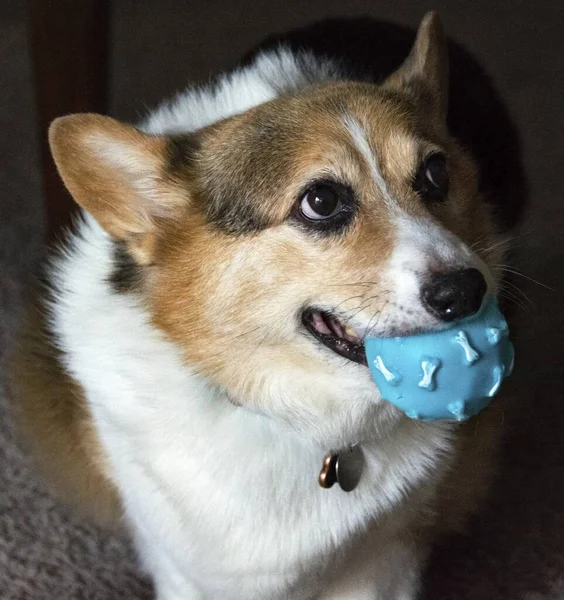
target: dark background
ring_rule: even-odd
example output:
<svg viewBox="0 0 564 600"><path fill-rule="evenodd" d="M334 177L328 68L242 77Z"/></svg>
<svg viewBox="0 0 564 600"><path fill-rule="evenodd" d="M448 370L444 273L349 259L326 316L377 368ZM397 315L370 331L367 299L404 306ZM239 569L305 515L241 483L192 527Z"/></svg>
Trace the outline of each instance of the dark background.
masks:
<svg viewBox="0 0 564 600"><path fill-rule="evenodd" d="M486 512L473 522L468 537L451 539L435 553L427 578L429 600L456 599L550 600L564 599L564 426L562 308L564 253L564 149L563 138L564 82L564 2L453 0L433 3L405 0L371 2L330 0L244 1L114 0L111 13L110 115L133 121L145 115L148 108L192 81L207 81L211 75L232 65L265 36L333 16L369 16L415 27L427 9L438 9L448 34L473 53L486 68L518 127L523 143L523 162L530 186L530 204L519 227L509 236L516 263L525 274L549 286L550 290L519 276L514 280L527 296L516 309L517 368L508 385L502 425L506 433L502 469ZM139 577L131 553L123 539L100 532L55 502L28 466L17 447L3 395L0 390L0 597L9 599L86 598L151 598L150 587ZM24 280L41 253L43 220L38 151L38 135L33 101L24 2L0 0L0 360L12 338Z"/></svg>

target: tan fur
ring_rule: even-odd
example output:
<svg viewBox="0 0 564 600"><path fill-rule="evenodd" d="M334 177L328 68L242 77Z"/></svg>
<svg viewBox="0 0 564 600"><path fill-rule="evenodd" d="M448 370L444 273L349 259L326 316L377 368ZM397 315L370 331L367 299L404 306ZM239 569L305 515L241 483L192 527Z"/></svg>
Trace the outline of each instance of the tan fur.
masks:
<svg viewBox="0 0 564 600"><path fill-rule="evenodd" d="M428 212L411 188L410 177L428 143L419 140L414 124L417 117L407 106L380 99L376 86L332 83L296 98L282 99L259 107L203 135L201 166L213 161L216 177L233 178L250 197L276 197L268 204L270 228L240 239L212 228L198 211L198 196L192 198L192 208L181 220L165 223L156 257L159 267L149 288L149 304L155 323L186 349L190 362L228 388L240 386L245 379L238 363L243 355L249 371L259 371L275 357L278 364L296 365L302 358L299 354L281 359L287 339L273 324L295 319L296 298L321 300L351 311L371 295L377 297L363 306L374 313L384 304L378 297L379 273L393 246L394 234L390 211L383 203L366 164L341 121L342 107L364 125L378 155L383 158L381 167L395 197L407 214L428 216ZM320 171L349 182L358 194L362 206L356 224L341 239L317 239L287 223L287 217L304 183ZM452 187L448 209L436 208L434 217L470 244L489 230L488 215L476 210L478 200L475 165L453 140L432 132L449 155ZM284 166L273 172L268 154L261 164L242 153L251 145L254 123L265 120L264 114L279 127L279 146L270 151L286 157ZM271 175L254 182L254 173ZM315 369L328 368L320 358ZM277 300L272 304L272 291L276 290ZM249 393L243 386L236 394ZM238 152L230 151L233 142ZM251 350L260 345L261 352ZM342 302L348 296L354 300Z"/></svg>
<svg viewBox="0 0 564 600"><path fill-rule="evenodd" d="M53 122L49 131L50 146L61 177L77 203L95 217L110 234L117 239L125 241L131 253L141 265L149 265L152 260L155 220L160 217L176 215L184 204L181 191L163 180L165 137L147 135L130 126L100 115L88 114L60 117Z"/></svg>
<svg viewBox="0 0 564 600"><path fill-rule="evenodd" d="M429 116L435 122L444 124L447 112L448 102L448 56L446 40L440 21L436 12L432 11L425 15L419 27L415 42L409 55L400 68L388 78L386 85L391 89L397 90L401 93L411 93L426 104L426 108Z"/></svg>
<svg viewBox="0 0 564 600"><path fill-rule="evenodd" d="M28 317L10 362L8 385L17 425L37 464L63 500L81 508L83 512L102 524L116 526L120 522L121 510L117 492L106 473L104 452L95 430L80 387L65 371L60 361L60 355L52 345L45 327L45 309L34 302L27 312Z"/></svg>

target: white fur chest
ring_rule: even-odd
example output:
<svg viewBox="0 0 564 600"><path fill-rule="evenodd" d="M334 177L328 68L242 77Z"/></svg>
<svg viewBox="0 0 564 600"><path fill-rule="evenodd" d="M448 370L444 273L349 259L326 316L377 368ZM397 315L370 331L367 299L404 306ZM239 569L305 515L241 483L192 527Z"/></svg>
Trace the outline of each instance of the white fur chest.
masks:
<svg viewBox="0 0 564 600"><path fill-rule="evenodd" d="M391 438L364 445L367 466L359 487L349 495L336 487L324 491L316 484L324 449L293 432L290 427L233 405L184 366L175 347L148 323L148 317L131 296L115 294L106 282L111 268L111 242L90 218L82 228L83 238L74 240L73 249L54 271L61 294L53 308L54 329L65 352L70 372L84 388L98 430L108 456L111 474L122 496L128 520L132 524L142 558L147 561L166 560L174 569L208 591L209 597L250 598L284 598L294 585L300 586L293 598L307 598L318 584L310 573L320 574L340 558L347 543L373 520L384 519L404 502L405 493L433 481L428 476L437 467L449 445L448 431L403 420Z"/></svg>

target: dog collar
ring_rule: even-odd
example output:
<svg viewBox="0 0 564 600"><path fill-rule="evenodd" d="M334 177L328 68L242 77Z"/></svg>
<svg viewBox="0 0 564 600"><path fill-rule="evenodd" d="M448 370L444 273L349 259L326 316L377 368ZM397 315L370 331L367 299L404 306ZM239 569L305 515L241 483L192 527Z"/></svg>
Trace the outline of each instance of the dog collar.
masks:
<svg viewBox="0 0 564 600"><path fill-rule="evenodd" d="M364 456L360 444L356 444L336 454L330 453L326 454L323 460L322 467L318 479L319 485L325 489L331 488L337 482L341 489L346 492L351 492L356 488L361 478L364 467Z"/></svg>

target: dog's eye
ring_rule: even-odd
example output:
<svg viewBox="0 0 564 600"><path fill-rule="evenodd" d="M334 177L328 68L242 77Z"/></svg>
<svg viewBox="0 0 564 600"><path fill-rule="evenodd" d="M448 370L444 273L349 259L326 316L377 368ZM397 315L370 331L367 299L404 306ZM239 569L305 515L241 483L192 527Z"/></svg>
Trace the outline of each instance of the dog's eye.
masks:
<svg viewBox="0 0 564 600"><path fill-rule="evenodd" d="M421 165L415 176L413 183L414 190L420 195L423 200L431 202L438 202L444 200L448 194L449 182L445 156L441 153L435 153L428 157Z"/></svg>
<svg viewBox="0 0 564 600"><path fill-rule="evenodd" d="M307 219L316 221L328 219L340 213L343 208L343 204L341 200L338 192L333 186L322 184L314 187L307 191L300 201L300 212Z"/></svg>
<svg viewBox="0 0 564 600"><path fill-rule="evenodd" d="M317 234L340 234L344 233L353 220L358 208L358 203L353 189L347 183L331 180L320 180L310 183L298 197L292 208L290 216L293 222Z"/></svg>

